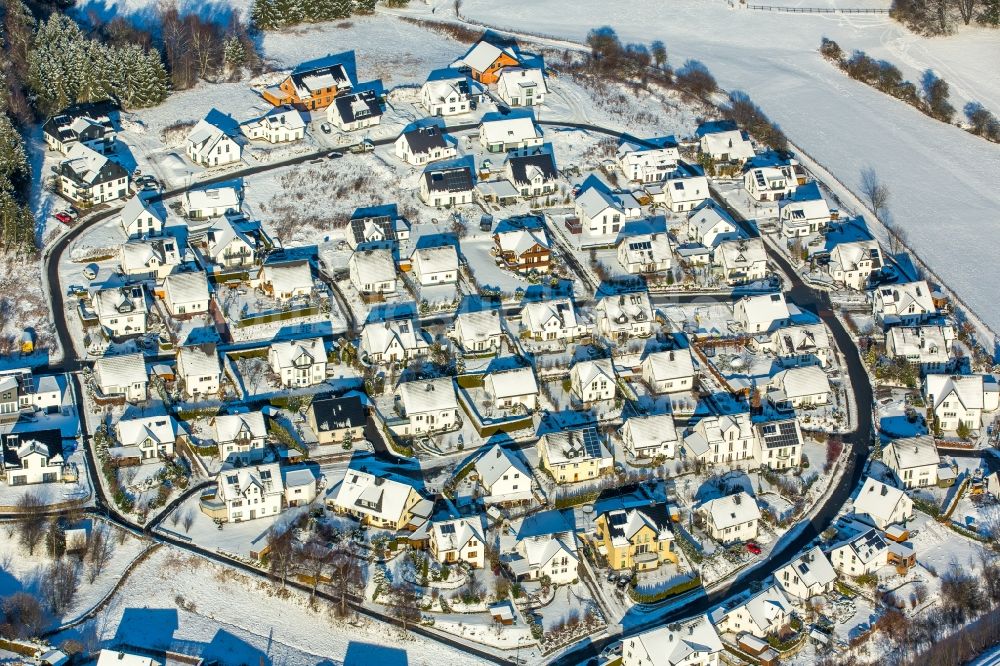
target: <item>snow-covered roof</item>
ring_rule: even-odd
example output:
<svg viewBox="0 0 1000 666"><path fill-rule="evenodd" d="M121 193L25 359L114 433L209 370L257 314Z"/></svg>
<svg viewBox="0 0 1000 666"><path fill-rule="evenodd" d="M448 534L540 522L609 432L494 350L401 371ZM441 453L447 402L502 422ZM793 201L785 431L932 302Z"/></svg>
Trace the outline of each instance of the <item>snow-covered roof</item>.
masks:
<svg viewBox="0 0 1000 666"><path fill-rule="evenodd" d="M783 621L792 611L789 601L780 588L772 584L771 586L757 593L742 605L758 627L768 633L779 628L775 623ZM735 612L735 608L728 612Z"/></svg>
<svg viewBox="0 0 1000 666"><path fill-rule="evenodd" d="M267 431L264 416L261 412L249 412L245 413L217 416L213 419L214 423L216 442L233 442L241 433L245 433L252 439L258 439L267 437Z"/></svg>
<svg viewBox="0 0 1000 666"><path fill-rule="evenodd" d="M152 269L158 266L175 266L181 264L181 258L178 248L178 243L172 236L152 239L127 241L120 246L120 262L123 270L127 272L145 269Z"/></svg>
<svg viewBox="0 0 1000 666"><path fill-rule="evenodd" d="M349 264L353 265L359 275L373 283L394 281L396 277L396 267L391 251L387 249L379 248L355 251L349 260Z"/></svg>
<svg viewBox="0 0 1000 666"><path fill-rule="evenodd" d="M753 425L762 450L775 449L803 445L803 437L800 425L796 418L759 422Z"/></svg>
<svg viewBox="0 0 1000 666"><path fill-rule="evenodd" d="M220 142L227 137L226 131L221 127L213 123L208 119L219 113L214 108L205 119L201 119L188 134L187 139L188 143L194 146L201 152L209 152Z"/></svg>
<svg viewBox="0 0 1000 666"><path fill-rule="evenodd" d="M772 324L777 321L790 319L790 311L783 293L776 293L745 296L739 300L734 308L734 312L738 319L742 318L742 322L749 327L759 324Z"/></svg>
<svg viewBox="0 0 1000 666"><path fill-rule="evenodd" d="M874 529L871 529L852 537L833 546L831 552L842 548L846 548L850 549L862 564L866 564L874 560L880 556L884 556L888 548L886 543L882 536Z"/></svg>
<svg viewBox="0 0 1000 666"><path fill-rule="evenodd" d="M148 656L133 654L117 650L102 649L97 661L97 666L159 666L159 662Z"/></svg>
<svg viewBox="0 0 1000 666"><path fill-rule="evenodd" d="M779 328L770 334L774 351L780 355L800 355L807 353L830 348L829 334L822 322L812 324L802 324Z"/></svg>
<svg viewBox="0 0 1000 666"><path fill-rule="evenodd" d="M502 54L505 54L514 60L520 61L513 49L499 47L489 42L481 40L472 46L467 53L453 63L453 66L467 66L476 71L483 72L487 70Z"/></svg>
<svg viewBox="0 0 1000 666"><path fill-rule="evenodd" d="M634 322L652 322L652 309L647 291L640 291L626 294L604 296L596 305L595 311L601 314L613 323L612 328L616 326L626 326Z"/></svg>
<svg viewBox="0 0 1000 666"><path fill-rule="evenodd" d="M676 442L678 438L674 421L670 413L629 417L621 428L623 435L627 432L630 436L632 441L637 448L652 446L658 446L665 442Z"/></svg>
<svg viewBox="0 0 1000 666"><path fill-rule="evenodd" d="M952 396L956 397L965 409L982 409L984 405L985 387L984 375L956 375L930 374L925 377L925 395L933 398L933 409L937 409L941 403ZM991 383L995 383L991 376Z"/></svg>
<svg viewBox="0 0 1000 666"><path fill-rule="evenodd" d="M141 444L148 439L156 444L174 443L179 433L177 424L173 417L168 415L118 420L115 426L117 437L122 446L133 446Z"/></svg>
<svg viewBox="0 0 1000 666"><path fill-rule="evenodd" d="M722 530L760 519L761 514L755 498L743 491L737 493L708 501L701 505L700 510L708 514L711 518L712 523L718 530Z"/></svg>
<svg viewBox="0 0 1000 666"><path fill-rule="evenodd" d="M304 129L307 124L301 112L289 106L282 106L271 109L263 116L240 124L251 128L262 126L274 130L279 128L283 128L294 131L300 129Z"/></svg>
<svg viewBox="0 0 1000 666"><path fill-rule="evenodd" d="M836 580L837 575L828 558L819 547L815 546L809 551L801 555L788 565L795 573L806 587L818 586L824 587ZM780 577L776 577L780 581Z"/></svg>
<svg viewBox="0 0 1000 666"><path fill-rule="evenodd" d="M713 199L708 198L688 214L687 219L689 234L693 233L696 238L703 239L703 244L710 247L714 247L724 240L729 240L743 236L737 223L727 211Z"/></svg>
<svg viewBox="0 0 1000 666"><path fill-rule="evenodd" d="M616 381L616 377L613 365L611 359L595 359L593 360L581 360L574 364L571 370L571 380L574 387L584 389L597 379L603 378L609 383L613 385Z"/></svg>
<svg viewBox="0 0 1000 666"><path fill-rule="evenodd" d="M669 506L665 502L646 506L618 509L614 509L603 513L606 523L608 533L614 546L619 547L628 546L639 531L646 527L652 530L657 541L665 541L673 538Z"/></svg>
<svg viewBox="0 0 1000 666"><path fill-rule="evenodd" d="M874 240L857 241L838 243L833 249L830 256L831 268L838 267L844 271L851 271L858 270L860 262L871 261L871 269L879 269L882 265L881 253L878 242Z"/></svg>
<svg viewBox="0 0 1000 666"><path fill-rule="evenodd" d="M313 287L313 280L309 260L297 260L278 263L265 264L262 269L262 281L271 285L274 294L292 294L310 291Z"/></svg>
<svg viewBox="0 0 1000 666"><path fill-rule="evenodd" d="M417 248L411 257L415 272L421 275L428 275L439 272L458 271L458 255L454 245L441 245L443 246Z"/></svg>
<svg viewBox="0 0 1000 666"><path fill-rule="evenodd" d="M789 368L776 373L770 380L770 386L779 390L788 399L802 398L830 392L830 385L828 377L821 367L813 365Z"/></svg>
<svg viewBox="0 0 1000 666"><path fill-rule="evenodd" d="M650 353L643 361L643 366L649 373L655 381L667 380L694 376L694 371L692 354L689 348L681 348Z"/></svg>
<svg viewBox="0 0 1000 666"><path fill-rule="evenodd" d="M289 368L303 365L308 366L318 362L325 362L326 358L325 346L322 338L310 338L297 340L274 342L270 345L269 352L276 359L278 368Z"/></svg>
<svg viewBox="0 0 1000 666"><path fill-rule="evenodd" d="M537 87L543 94L548 92L543 71L539 68L509 67L505 67L501 71L497 81L498 87L511 90L521 87Z"/></svg>
<svg viewBox="0 0 1000 666"><path fill-rule="evenodd" d="M715 261L727 270L731 270L750 267L766 263L767 258L762 239L758 238L729 240L719 243L715 250Z"/></svg>
<svg viewBox="0 0 1000 666"><path fill-rule="evenodd" d="M531 474L526 465L521 459L516 452L505 449L498 442L484 452L476 461L474 465L483 485L489 489L505 474L513 467L527 479L531 479Z"/></svg>
<svg viewBox="0 0 1000 666"><path fill-rule="evenodd" d="M855 514L866 514L887 522L901 501L910 501L903 491L871 477L867 477L860 492L854 500L853 505ZM937 463L936 457L933 464Z"/></svg>
<svg viewBox="0 0 1000 666"><path fill-rule="evenodd" d="M67 153L67 158L60 163L60 170L64 175L68 175L90 187L127 177L128 174L124 168L115 161L85 145L81 143L74 143Z"/></svg>
<svg viewBox="0 0 1000 666"><path fill-rule="evenodd" d="M162 224L165 218L157 208L148 205L141 192L137 192L134 196L127 200L121 211L120 216L123 226L127 228L133 224L140 216L147 215L151 215Z"/></svg>
<svg viewBox="0 0 1000 666"><path fill-rule="evenodd" d="M739 129L703 133L701 137L701 146L703 151L713 156L728 155L729 160L745 160L754 157L755 153L751 143Z"/></svg>
<svg viewBox="0 0 1000 666"><path fill-rule="evenodd" d="M480 126L480 136L488 143L501 143L510 144L543 137L541 127L536 125L533 116L519 116L493 120L484 120Z"/></svg>
<svg viewBox="0 0 1000 666"><path fill-rule="evenodd" d="M874 303L875 311L890 315L918 314L929 313L935 311L931 289L925 280L881 286L874 291Z"/></svg>
<svg viewBox="0 0 1000 666"><path fill-rule="evenodd" d="M284 486L280 467L278 463L271 463L262 465L221 471L217 478L219 497L225 501L233 501L248 496L248 489L254 486L259 487L264 496L284 493Z"/></svg>
<svg viewBox="0 0 1000 666"><path fill-rule="evenodd" d="M896 470L912 469L927 466L937 466L941 459L934 438L928 434L914 437L904 438L894 440L887 445L883 452L886 463Z"/></svg>
<svg viewBox="0 0 1000 666"><path fill-rule="evenodd" d="M925 363L946 363L950 357L949 343L942 326L893 326L887 333L887 348L891 347L896 355L911 358L916 358Z"/></svg>
<svg viewBox="0 0 1000 666"><path fill-rule="evenodd" d="M415 490L412 486L394 479L351 468L347 470L343 480L332 488L329 497L334 504L345 509L398 522L406 508L408 499Z"/></svg>
<svg viewBox="0 0 1000 666"><path fill-rule="evenodd" d="M130 353L111 356L104 356L97 360L94 366L94 372L100 387L123 387L135 384L144 384L148 382L148 377L144 360L143 353Z"/></svg>
<svg viewBox="0 0 1000 666"><path fill-rule="evenodd" d="M362 331L361 342L362 351L373 353L384 353L390 346L394 340L405 350L417 350L428 347L416 321L405 320L390 320L383 322L372 322L365 325Z"/></svg>
<svg viewBox="0 0 1000 666"><path fill-rule="evenodd" d="M163 285L166 298L173 305L205 301L209 300L209 288L206 274L200 270L191 272L177 273L166 276Z"/></svg>
<svg viewBox="0 0 1000 666"><path fill-rule="evenodd" d="M518 257L536 246L546 249L550 249L550 242L544 229L516 229L495 234L495 242L500 252L509 252Z"/></svg>
<svg viewBox="0 0 1000 666"><path fill-rule="evenodd" d="M234 187L226 186L202 188L200 189L189 190L184 194L185 200L185 210L191 211L215 208L238 210L240 206L240 192Z"/></svg>
<svg viewBox="0 0 1000 666"><path fill-rule="evenodd" d="M693 455L700 456L709 451L712 445L733 439L738 440L743 440L753 436L752 424L749 413L744 412L706 417L699 420L685 438L685 445L692 450Z"/></svg>
<svg viewBox="0 0 1000 666"><path fill-rule="evenodd" d="M431 537L436 544L438 554L462 549L471 539L475 539L481 544L486 544L483 536L482 519L479 515L475 517L457 518L433 522L431 528Z"/></svg>
<svg viewBox="0 0 1000 666"><path fill-rule="evenodd" d="M147 307L144 288L140 285L128 285L102 289L94 294L92 300L94 310L101 318L123 314L138 314L147 312Z"/></svg>
<svg viewBox="0 0 1000 666"><path fill-rule="evenodd" d="M561 328L570 329L579 325L575 307L572 301L567 298L547 301L528 303L523 310L522 317L529 330L539 332L543 330L547 322L553 318L559 321Z"/></svg>
<svg viewBox="0 0 1000 666"><path fill-rule="evenodd" d="M458 408L454 387L451 377L444 377L429 380L417 380L401 383L396 387L396 393L404 408L406 415L410 417L414 414Z"/></svg>
<svg viewBox="0 0 1000 666"><path fill-rule="evenodd" d="M586 217L593 218L599 215L608 208L612 208L620 213L624 214L624 208L620 201L604 187L595 184L591 184L580 191L575 200L575 204Z"/></svg>
<svg viewBox="0 0 1000 666"><path fill-rule="evenodd" d="M652 658L662 660L656 663L666 666L672 666L683 663L696 653L707 654L715 654L723 651L723 645L715 628L705 614L676 624L671 624L638 634L628 641L634 640L641 644L646 654Z"/></svg>
<svg viewBox="0 0 1000 666"><path fill-rule="evenodd" d="M492 392L494 399L501 399L538 394L539 390L533 369L529 366L509 368L488 372L484 377L484 385Z"/></svg>
<svg viewBox="0 0 1000 666"><path fill-rule="evenodd" d="M548 463L555 464L577 463L592 460L606 460L610 465L611 457L595 426L589 426L579 429L550 432L542 436L538 443L538 447L546 449Z"/></svg>
<svg viewBox="0 0 1000 666"><path fill-rule="evenodd" d="M657 233L632 235L621 238L618 243L618 255L625 265L638 264L643 265L662 262L670 260L672 253L671 245L668 233Z"/></svg>
<svg viewBox="0 0 1000 666"><path fill-rule="evenodd" d="M186 378L208 376L218 377L222 373L219 357L214 345L180 347L177 354L177 369L179 377Z"/></svg>

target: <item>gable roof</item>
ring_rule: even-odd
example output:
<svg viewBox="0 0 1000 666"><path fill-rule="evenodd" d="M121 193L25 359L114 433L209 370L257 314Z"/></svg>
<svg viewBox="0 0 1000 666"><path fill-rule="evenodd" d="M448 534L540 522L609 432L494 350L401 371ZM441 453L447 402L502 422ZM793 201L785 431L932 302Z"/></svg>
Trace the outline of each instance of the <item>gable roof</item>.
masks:
<svg viewBox="0 0 1000 666"><path fill-rule="evenodd" d="M458 408L457 400L452 379L448 377L427 380L417 380L401 383L397 386L396 391L407 415Z"/></svg>
<svg viewBox="0 0 1000 666"><path fill-rule="evenodd" d="M193 272L175 273L167 276L164 280L163 287L167 300L173 304L181 304L209 300L209 286L206 274L201 271L191 271Z"/></svg>
<svg viewBox="0 0 1000 666"><path fill-rule="evenodd" d="M621 428L622 433L628 432L631 436L633 443L639 447L654 445L659 445L664 442L676 442L678 438L672 413L651 415L632 416L627 419Z"/></svg>
<svg viewBox="0 0 1000 666"><path fill-rule="evenodd" d="M474 185L474 179L471 169L465 165L448 167L429 167L422 173L428 192L464 192L472 190Z"/></svg>
<svg viewBox="0 0 1000 666"><path fill-rule="evenodd" d="M416 491L413 486L385 476L377 476L365 471L349 468L343 479L331 489L330 498L337 505L346 509L399 522L410 496Z"/></svg>
<svg viewBox="0 0 1000 666"><path fill-rule="evenodd" d="M743 491L737 493L708 501L701 505L701 510L710 515L713 525L718 529L722 530L729 527L734 527L751 521L760 519L761 513L754 497Z"/></svg>
<svg viewBox="0 0 1000 666"><path fill-rule="evenodd" d="M440 272L457 271L459 262L457 250L454 245L441 245L439 246L418 248L414 250L412 258L414 269L421 275Z"/></svg>
<svg viewBox="0 0 1000 666"><path fill-rule="evenodd" d="M883 455L891 466L898 470L927 466L937 466L940 462L940 456L934 438L928 434L915 437L895 439L884 448Z"/></svg>
<svg viewBox="0 0 1000 666"><path fill-rule="evenodd" d="M573 328L579 325L575 306L571 299L564 298L554 300L528 303L525 307L522 314L523 321L527 322L529 330L536 331L542 331L546 323L553 318L559 321L561 328Z"/></svg>
<svg viewBox="0 0 1000 666"><path fill-rule="evenodd" d="M380 117L383 113L377 92L373 90L365 90L345 95L341 95L334 99L333 105L337 115L341 120L345 124L368 118Z"/></svg>
<svg viewBox="0 0 1000 666"><path fill-rule="evenodd" d="M135 384L145 384L149 382L143 355L140 352L101 357L95 362L94 372L101 387L110 387L114 386L125 387Z"/></svg>
<svg viewBox="0 0 1000 666"><path fill-rule="evenodd" d="M715 654L723 651L723 645L715 628L706 615L700 615L694 618L677 623L659 627L636 635L633 640L638 641L650 657L656 659L664 659L663 666L672 666L682 663L695 653Z"/></svg>
<svg viewBox="0 0 1000 666"><path fill-rule="evenodd" d="M539 390L532 366L523 366L521 367L506 368L488 372L484 377L484 385L488 384L492 389L494 399L501 399L517 397L527 395L536 395Z"/></svg>
<svg viewBox="0 0 1000 666"><path fill-rule="evenodd" d="M178 437L179 431L177 423L171 415L164 415L120 420L115 424L115 429L118 439L122 446L135 446L148 439L156 444L174 443Z"/></svg>
<svg viewBox="0 0 1000 666"><path fill-rule="evenodd" d="M318 429L322 432L351 428L362 427L367 423L367 411L360 396L355 395L348 396L313 400L310 406Z"/></svg>
<svg viewBox="0 0 1000 666"><path fill-rule="evenodd" d="M810 587L819 586L824 587L837 580L837 575L828 558L818 545L795 559L787 566L793 570L805 586ZM781 578L776 576L777 581L781 582Z"/></svg>
<svg viewBox="0 0 1000 666"><path fill-rule="evenodd" d="M482 121L480 128L480 134L487 143L511 143L540 138L543 134L541 128L536 124L533 115L523 115Z"/></svg>
<svg viewBox="0 0 1000 666"><path fill-rule="evenodd" d="M488 309L479 311L458 313L455 317L454 328L464 345L477 341L484 341L501 335L500 311L496 309Z"/></svg>
<svg viewBox="0 0 1000 666"><path fill-rule="evenodd" d="M649 353L643 361L643 366L656 381L687 377L691 377L694 373L693 358L689 347Z"/></svg>
<svg viewBox="0 0 1000 666"><path fill-rule="evenodd" d="M966 410L983 409L984 405L985 381L983 375L955 375L929 374L925 379L925 395L933 397L933 409L937 409L943 401L954 395Z"/></svg>
<svg viewBox="0 0 1000 666"><path fill-rule="evenodd" d="M606 522L608 534L616 547L630 544L637 533L645 527L652 530L657 540L667 540L673 538L669 506L665 503L655 503L650 505L621 509L611 509L600 514L597 518L603 517Z"/></svg>
<svg viewBox="0 0 1000 666"><path fill-rule="evenodd" d="M779 388L785 397L791 399L816 395L823 393L829 393L831 389L829 379L823 369L815 365L808 365L800 367L788 368L777 373L770 379L770 386Z"/></svg>
<svg viewBox="0 0 1000 666"><path fill-rule="evenodd" d="M530 185L535 178L540 176L544 182L554 181L558 177L558 173L553 155L545 150L531 155L512 155L507 158L507 166L509 167L512 180L515 186Z"/></svg>
<svg viewBox="0 0 1000 666"><path fill-rule="evenodd" d="M217 416L213 419L217 442L233 442L239 434L244 431L248 432L252 439L267 438L267 430L263 412L249 412L237 414Z"/></svg>
<svg viewBox="0 0 1000 666"><path fill-rule="evenodd" d="M454 66L467 66L474 70L481 72L486 71L500 56L505 54L516 61L520 62L520 58L514 49L509 47L500 47L484 40L480 40L473 45L462 57L455 61Z"/></svg>
<svg viewBox="0 0 1000 666"><path fill-rule="evenodd" d="M142 192L138 192L127 200L121 211L120 216L123 226L127 228L133 224L140 216L149 215L158 220L162 226L165 219L161 212L156 208L147 205L146 200L141 196Z"/></svg>
<svg viewBox="0 0 1000 666"><path fill-rule="evenodd" d="M215 345L206 345L181 347L177 354L177 367L178 373L182 378L204 376L220 376L222 371L219 357Z"/></svg>
<svg viewBox="0 0 1000 666"><path fill-rule="evenodd" d="M419 127L403 132L401 136L409 146L411 153L416 154L428 153L435 149L444 149L450 147L441 128L435 125L428 125Z"/></svg>
<svg viewBox="0 0 1000 666"><path fill-rule="evenodd" d="M320 362L326 363L326 352L323 338L310 338L286 341L274 342L269 346L269 352L273 351L279 368L285 368L294 367L299 359L304 357L310 365Z"/></svg>
<svg viewBox="0 0 1000 666"><path fill-rule="evenodd" d="M522 474L526 479L530 480L532 475L527 466L515 451L508 450L498 443L490 447L475 461L474 466L480 478L481 482L485 487L490 488L509 470L513 468Z"/></svg>
<svg viewBox="0 0 1000 666"><path fill-rule="evenodd" d="M874 517L887 520L891 516L900 502L909 499L903 491L893 486L888 485L871 477L867 477L853 504L855 514L867 514ZM936 458L933 464L937 464Z"/></svg>

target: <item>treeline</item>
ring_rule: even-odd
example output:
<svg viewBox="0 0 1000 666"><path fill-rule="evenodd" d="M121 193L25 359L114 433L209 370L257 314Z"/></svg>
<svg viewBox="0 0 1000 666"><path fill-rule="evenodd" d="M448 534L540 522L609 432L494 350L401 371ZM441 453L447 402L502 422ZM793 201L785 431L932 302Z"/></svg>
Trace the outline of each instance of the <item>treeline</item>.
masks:
<svg viewBox="0 0 1000 666"><path fill-rule="evenodd" d="M724 116L752 134L757 140L775 150L782 151L787 150L788 146L787 137L777 124L770 120L762 110L751 99L744 91L734 91L729 94L728 103L721 108Z"/></svg>
<svg viewBox="0 0 1000 666"><path fill-rule="evenodd" d="M373 13L377 0L254 0L250 10L250 19L256 28L262 30L271 30L285 28L301 24L345 19L354 14L364 15ZM405 6L409 0L388 0L386 4L393 7Z"/></svg>
<svg viewBox="0 0 1000 666"><path fill-rule="evenodd" d="M952 123L957 112L950 100L950 91L947 82L929 70L923 76L920 87L904 78L899 68L890 62L874 59L858 49L848 57L835 41L823 38L821 42L820 51L822 55L833 62L853 79L860 81L907 103L928 115L943 122ZM979 103L968 103L964 110L970 132L994 142L1000 141L1000 121Z"/></svg>
<svg viewBox="0 0 1000 666"><path fill-rule="evenodd" d="M1000 27L1000 0L894 0L890 13L893 18L915 32L926 35L942 35L951 33L959 22L965 25L975 24L995 28Z"/></svg>

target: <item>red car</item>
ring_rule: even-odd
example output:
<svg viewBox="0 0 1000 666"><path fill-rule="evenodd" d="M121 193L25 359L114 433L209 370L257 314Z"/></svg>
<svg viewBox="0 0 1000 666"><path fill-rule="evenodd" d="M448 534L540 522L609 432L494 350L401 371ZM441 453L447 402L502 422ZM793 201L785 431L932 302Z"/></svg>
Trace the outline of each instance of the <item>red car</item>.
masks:
<svg viewBox="0 0 1000 666"><path fill-rule="evenodd" d="M71 215L64 211L55 214L54 216L57 220L66 225L71 225L74 219Z"/></svg>
<svg viewBox="0 0 1000 666"><path fill-rule="evenodd" d="M746 547L747 551L754 555L758 555L762 552L760 546L753 542L747 542Z"/></svg>

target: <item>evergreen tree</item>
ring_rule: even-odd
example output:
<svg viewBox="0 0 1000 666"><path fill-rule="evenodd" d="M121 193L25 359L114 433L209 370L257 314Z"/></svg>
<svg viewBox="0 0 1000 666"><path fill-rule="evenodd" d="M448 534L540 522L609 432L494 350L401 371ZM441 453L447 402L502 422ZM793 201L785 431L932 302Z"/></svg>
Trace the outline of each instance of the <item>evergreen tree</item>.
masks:
<svg viewBox="0 0 1000 666"><path fill-rule="evenodd" d="M331 0L333 18L338 19L342 19L350 17L353 9L354 9L352 0Z"/></svg>
<svg viewBox="0 0 1000 666"><path fill-rule="evenodd" d="M231 36L224 41L224 58L226 71L230 78L238 78L239 74L247 61L247 54L245 46L239 37Z"/></svg>
<svg viewBox="0 0 1000 666"><path fill-rule="evenodd" d="M165 100L169 93L169 76L157 50L145 50L136 44L120 49L118 56L120 67L119 79L122 83L118 89L119 100L124 108L139 108L155 106Z"/></svg>
<svg viewBox="0 0 1000 666"><path fill-rule="evenodd" d="M376 0L355 0L354 5L354 10L359 14L372 14L374 11Z"/></svg>
<svg viewBox="0 0 1000 666"><path fill-rule="evenodd" d="M278 20L278 27L284 27L296 25L302 22L303 19L302 0L274 0L274 5Z"/></svg>
<svg viewBox="0 0 1000 666"><path fill-rule="evenodd" d="M28 173L28 166L22 138L6 114L0 113L0 190L9 191L15 188Z"/></svg>
<svg viewBox="0 0 1000 666"><path fill-rule="evenodd" d="M279 16L275 4L275 0L254 0L250 10L250 18L254 26L261 30L272 30L279 27Z"/></svg>

